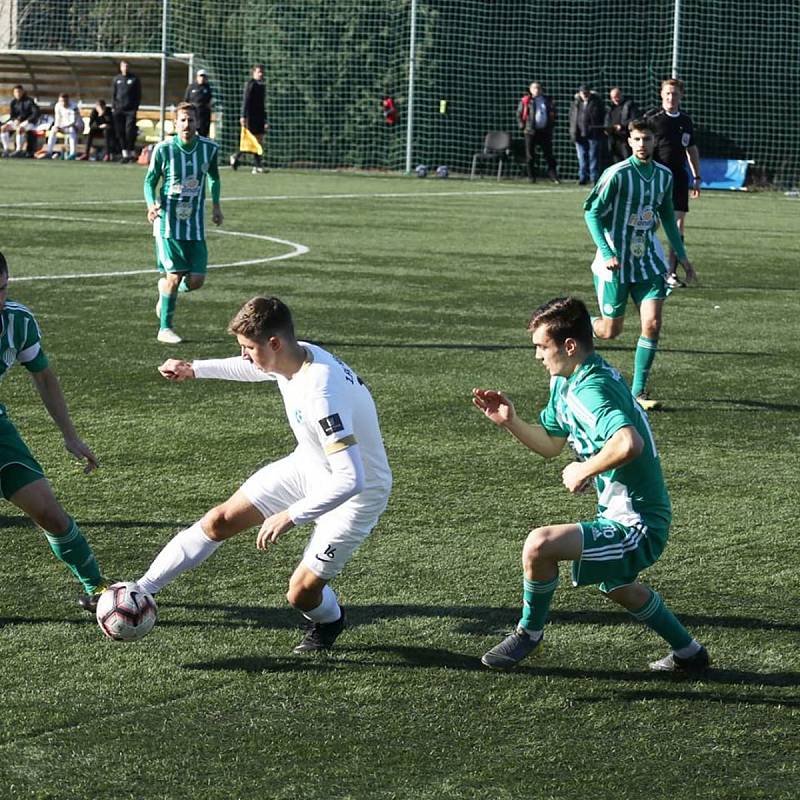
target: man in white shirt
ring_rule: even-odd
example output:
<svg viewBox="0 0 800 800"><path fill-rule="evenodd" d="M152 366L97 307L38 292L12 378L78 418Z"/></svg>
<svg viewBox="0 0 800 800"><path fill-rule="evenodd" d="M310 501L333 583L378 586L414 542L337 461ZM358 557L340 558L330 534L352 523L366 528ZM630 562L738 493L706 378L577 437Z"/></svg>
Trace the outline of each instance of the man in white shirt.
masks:
<svg viewBox="0 0 800 800"><path fill-rule="evenodd" d="M54 107L54 116L53 123L49 131L47 147L47 157L52 158L58 158L60 154L53 152L59 132L64 136L67 147L66 160L75 160L78 138L83 129L83 122L76 104L70 101L68 94L62 93Z"/></svg>
<svg viewBox="0 0 800 800"><path fill-rule="evenodd" d="M277 382L297 445L291 454L258 470L225 502L209 511L200 521L174 536L137 584L146 591L156 593L183 572L205 561L226 539L259 524L256 546L263 551L295 526L314 521L314 530L301 560L290 578L286 600L312 623L295 654L329 649L345 625L344 612L329 584L375 526L388 501L392 478L381 435L377 412L368 388L346 364L320 347L296 339L290 309L276 297L254 297L243 306L230 323L229 330L238 340L242 357L188 361L169 359L158 369L166 379L176 381L197 378Z"/></svg>

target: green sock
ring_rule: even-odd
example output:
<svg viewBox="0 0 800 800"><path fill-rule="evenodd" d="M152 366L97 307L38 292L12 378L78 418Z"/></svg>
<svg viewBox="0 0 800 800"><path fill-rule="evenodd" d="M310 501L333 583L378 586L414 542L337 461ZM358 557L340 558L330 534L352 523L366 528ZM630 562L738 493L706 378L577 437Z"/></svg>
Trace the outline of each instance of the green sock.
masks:
<svg viewBox="0 0 800 800"><path fill-rule="evenodd" d="M524 579L523 588L523 613L518 625L529 631L541 631L546 623L552 599L559 581L559 577L557 574L553 579L546 581Z"/></svg>
<svg viewBox="0 0 800 800"><path fill-rule="evenodd" d="M651 589L651 597L641 608L630 612L634 618L643 623L667 641L675 651L690 644L693 638L685 628L665 604L658 593Z"/></svg>
<svg viewBox="0 0 800 800"><path fill-rule="evenodd" d="M177 302L177 294L161 294L160 321L160 328L163 329L172 327L172 322Z"/></svg>
<svg viewBox="0 0 800 800"><path fill-rule="evenodd" d="M651 367L655 358L658 344L657 340L651 339L640 335L635 352L634 365L634 375L632 385L632 392L634 396L638 396L644 392Z"/></svg>
<svg viewBox="0 0 800 800"><path fill-rule="evenodd" d="M46 531L45 534L52 551L57 559L64 562L82 584L87 593L91 593L102 584L102 577L94 554L91 548L74 519L70 519L70 525L66 532L60 535L55 535Z"/></svg>

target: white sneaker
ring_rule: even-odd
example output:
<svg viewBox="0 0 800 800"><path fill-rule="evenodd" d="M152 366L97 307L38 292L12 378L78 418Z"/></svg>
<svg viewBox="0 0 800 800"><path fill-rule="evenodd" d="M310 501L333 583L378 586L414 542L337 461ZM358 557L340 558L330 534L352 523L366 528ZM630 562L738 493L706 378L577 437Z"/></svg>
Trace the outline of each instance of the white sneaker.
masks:
<svg viewBox="0 0 800 800"><path fill-rule="evenodd" d="M162 343L173 344L180 344L183 340L172 328L163 328L158 331L157 340Z"/></svg>
<svg viewBox="0 0 800 800"><path fill-rule="evenodd" d="M264 170L263 167L253 167L252 170L252 174L263 174Z"/></svg>

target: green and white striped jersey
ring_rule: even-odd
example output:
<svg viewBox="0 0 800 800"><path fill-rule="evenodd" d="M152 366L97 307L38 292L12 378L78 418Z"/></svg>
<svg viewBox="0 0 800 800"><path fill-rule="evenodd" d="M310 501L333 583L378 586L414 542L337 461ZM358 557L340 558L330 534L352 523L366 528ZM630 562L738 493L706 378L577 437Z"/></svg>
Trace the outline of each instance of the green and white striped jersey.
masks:
<svg viewBox="0 0 800 800"><path fill-rule="evenodd" d="M596 354L591 354L569 378L555 377L551 380L549 403L540 414L540 424L553 437L566 437L579 460L585 460L596 454L617 431L626 426L633 426L645 442L642 453L631 462L597 475L594 480L598 498L598 515L629 526L640 524L668 527L671 521L671 504L663 477L659 457L647 417L634 398L619 372Z"/></svg>
<svg viewBox="0 0 800 800"><path fill-rule="evenodd" d="M593 270L604 276L602 260L616 256L619 262L619 282L626 283L648 280L668 272L668 265L656 233L659 222L663 219L665 231L674 247L679 240L672 201L673 179L669 169L655 162L643 163L632 157L605 170L584 204L586 222L599 251ZM678 255L685 258L684 247L678 246Z"/></svg>
<svg viewBox="0 0 800 800"><path fill-rule="evenodd" d="M18 361L32 372L40 371L48 366L48 360L41 346L41 332L32 311L22 304L7 300L0 314L0 382L11 367ZM0 417L6 413L4 407L0 404Z"/></svg>
<svg viewBox="0 0 800 800"><path fill-rule="evenodd" d="M220 194L218 163L219 144L202 136L195 136L189 146L185 146L176 134L172 139L159 143L154 150L144 183L144 193L148 206L156 202L156 189L160 180L161 185L158 197L161 209L153 228L155 236L184 240L202 241L205 237L204 220L204 209L206 180L211 190L213 202L218 203Z"/></svg>

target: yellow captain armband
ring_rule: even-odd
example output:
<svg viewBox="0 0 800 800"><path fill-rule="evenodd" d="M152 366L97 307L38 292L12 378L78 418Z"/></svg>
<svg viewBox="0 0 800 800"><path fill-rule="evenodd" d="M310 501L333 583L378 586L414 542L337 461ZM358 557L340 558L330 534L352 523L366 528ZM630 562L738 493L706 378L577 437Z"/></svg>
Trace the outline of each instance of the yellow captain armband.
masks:
<svg viewBox="0 0 800 800"><path fill-rule="evenodd" d="M351 434L338 441L332 443L325 447L325 454L330 455L339 452L352 446L358 443L355 436Z"/></svg>

